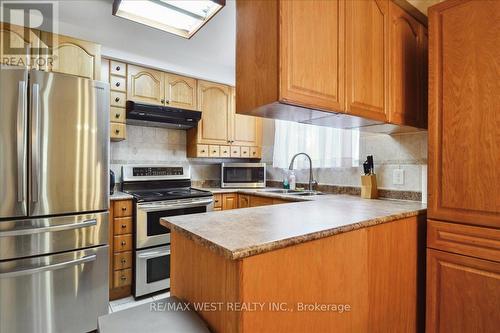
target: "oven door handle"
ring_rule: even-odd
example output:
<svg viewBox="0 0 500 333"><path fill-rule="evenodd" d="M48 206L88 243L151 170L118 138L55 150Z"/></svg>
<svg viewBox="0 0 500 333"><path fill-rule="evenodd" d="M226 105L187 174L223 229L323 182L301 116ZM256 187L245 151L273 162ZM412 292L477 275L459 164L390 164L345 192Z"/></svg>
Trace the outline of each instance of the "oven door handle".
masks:
<svg viewBox="0 0 500 333"><path fill-rule="evenodd" d="M179 208L186 208L206 206L212 203L213 203L213 199L209 199L207 200L191 202L175 203L169 204L165 204L149 205L151 204L143 205L139 204L137 205L137 209L142 211L149 212L159 211L166 210L171 210Z"/></svg>
<svg viewBox="0 0 500 333"><path fill-rule="evenodd" d="M143 259L149 259L164 256L169 255L171 254L170 250L166 250L168 251L155 251L138 254L138 258Z"/></svg>

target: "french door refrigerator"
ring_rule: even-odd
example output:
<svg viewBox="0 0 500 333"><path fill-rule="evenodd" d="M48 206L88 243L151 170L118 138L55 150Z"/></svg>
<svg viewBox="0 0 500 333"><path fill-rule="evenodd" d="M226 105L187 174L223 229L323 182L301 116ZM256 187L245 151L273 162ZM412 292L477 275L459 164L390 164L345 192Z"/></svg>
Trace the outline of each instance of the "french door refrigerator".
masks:
<svg viewBox="0 0 500 333"><path fill-rule="evenodd" d="M108 312L108 211L109 189L108 185L109 135L109 84L68 75L3 66L0 70L0 332L18 333L85 332L97 329L97 317Z"/></svg>

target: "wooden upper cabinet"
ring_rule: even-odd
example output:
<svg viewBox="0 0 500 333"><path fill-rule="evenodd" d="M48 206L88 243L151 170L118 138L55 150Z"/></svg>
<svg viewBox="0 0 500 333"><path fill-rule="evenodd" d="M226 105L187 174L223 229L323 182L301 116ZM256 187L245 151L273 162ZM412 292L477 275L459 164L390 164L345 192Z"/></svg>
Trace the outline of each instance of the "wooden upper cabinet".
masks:
<svg viewBox="0 0 500 333"><path fill-rule="evenodd" d="M40 45L40 32L19 26L0 22L0 63L15 66L19 66L33 68L37 68L38 64L36 61L36 57L32 57ZM13 48L12 52L8 51Z"/></svg>
<svg viewBox="0 0 500 333"><path fill-rule="evenodd" d="M202 113L202 117L198 124L198 143L213 144L228 144L230 135L231 97L230 87L220 84L200 80L198 83L198 103L199 109Z"/></svg>
<svg viewBox="0 0 500 333"><path fill-rule="evenodd" d="M52 72L63 73L91 79L100 80L101 62L101 48L99 44L81 40L74 38L61 35L54 35L50 33L41 31L41 35L42 43L47 47L51 49L52 53L49 57L48 65L46 69Z"/></svg>
<svg viewBox="0 0 500 333"><path fill-rule="evenodd" d="M409 14L394 3L389 2L390 23L389 28L390 58L390 90L389 121L394 124L406 125L423 128L427 127L425 114L427 113L426 84L421 84L427 78L425 74L427 58L427 45L426 28Z"/></svg>
<svg viewBox="0 0 500 333"><path fill-rule="evenodd" d="M426 313L426 332L435 333L444 332L497 332L500 324L500 278L500 263L429 249L427 253L427 281L426 288L427 292Z"/></svg>
<svg viewBox="0 0 500 333"><path fill-rule="evenodd" d="M330 111L342 111L344 107L344 51L343 53L344 1L323 0L325 1L280 1L280 12L281 16L280 27L280 79L280 100L286 103L295 104Z"/></svg>
<svg viewBox="0 0 500 333"><path fill-rule="evenodd" d="M163 105L164 99L164 85L163 72L133 65L127 65L127 99L135 102Z"/></svg>
<svg viewBox="0 0 500 333"><path fill-rule="evenodd" d="M165 89L165 105L178 108L193 110L197 110L197 84L196 79L177 75L168 73L164 73Z"/></svg>
<svg viewBox="0 0 500 333"><path fill-rule="evenodd" d="M235 88L231 88L232 99L231 100L231 108L232 124L231 129L232 135L230 140L233 145L248 146L260 146L262 139L262 119L258 117L249 116L237 114L235 112Z"/></svg>
<svg viewBox="0 0 500 333"><path fill-rule="evenodd" d="M500 22L498 14L500 10L500 1L447 1L429 8L429 180L428 217L432 219L500 228L500 174L495 167L500 162L500 97L500 67L498 61L500 57Z"/></svg>
<svg viewBox="0 0 500 333"><path fill-rule="evenodd" d="M346 34L345 38L346 52L346 104L347 113L380 121L388 121L387 111L388 85L388 42L386 36L389 19L388 0L368 0L364 1L345 1L346 9Z"/></svg>

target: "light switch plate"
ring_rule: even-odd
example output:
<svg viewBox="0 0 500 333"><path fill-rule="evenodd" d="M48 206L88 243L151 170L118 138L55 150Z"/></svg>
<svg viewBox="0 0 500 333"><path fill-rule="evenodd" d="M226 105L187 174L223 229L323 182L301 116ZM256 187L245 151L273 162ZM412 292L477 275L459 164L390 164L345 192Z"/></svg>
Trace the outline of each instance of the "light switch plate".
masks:
<svg viewBox="0 0 500 333"><path fill-rule="evenodd" d="M404 185L404 170L402 169L395 169L393 172L393 184L396 185Z"/></svg>

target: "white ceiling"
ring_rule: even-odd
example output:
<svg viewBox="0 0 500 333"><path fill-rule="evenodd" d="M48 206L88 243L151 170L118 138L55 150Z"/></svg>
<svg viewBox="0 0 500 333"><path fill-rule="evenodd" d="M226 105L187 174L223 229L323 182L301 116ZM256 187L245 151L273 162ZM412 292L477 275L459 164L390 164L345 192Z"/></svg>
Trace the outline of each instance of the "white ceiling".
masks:
<svg viewBox="0 0 500 333"><path fill-rule="evenodd" d="M235 56L235 2L231 0L226 1L226 6L203 27L189 40L158 30L117 17L112 15L112 0L73 0L73 1L59 1L59 33L96 42L101 44L103 55L178 73L229 84L234 84Z"/></svg>

